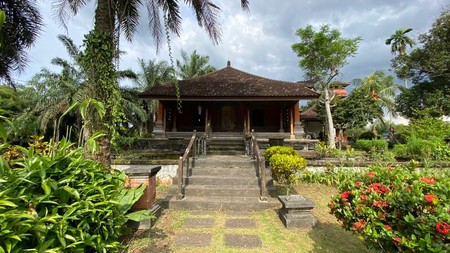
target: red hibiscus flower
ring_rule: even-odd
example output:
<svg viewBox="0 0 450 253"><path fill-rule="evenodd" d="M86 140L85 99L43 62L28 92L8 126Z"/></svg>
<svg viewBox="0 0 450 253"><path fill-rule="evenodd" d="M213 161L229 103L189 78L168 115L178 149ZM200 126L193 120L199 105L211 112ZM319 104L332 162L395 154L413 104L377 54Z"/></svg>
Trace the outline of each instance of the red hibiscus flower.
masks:
<svg viewBox="0 0 450 253"><path fill-rule="evenodd" d="M435 181L433 179L425 178L421 178L421 181L427 184L434 185L435 185Z"/></svg>
<svg viewBox="0 0 450 253"><path fill-rule="evenodd" d="M400 236L397 235L393 241L393 243L397 245L401 245L402 243L401 244L401 240Z"/></svg>
<svg viewBox="0 0 450 253"><path fill-rule="evenodd" d="M428 203L433 204L437 204L439 202L439 198L437 196L430 194L429 195L425 195L425 199Z"/></svg>
<svg viewBox="0 0 450 253"><path fill-rule="evenodd" d="M391 226L386 224L384 225L385 227L385 229L390 230L392 230Z"/></svg>
<svg viewBox="0 0 450 253"><path fill-rule="evenodd" d="M361 195L360 198L361 200L366 201L367 200L367 196L365 195Z"/></svg>
<svg viewBox="0 0 450 253"><path fill-rule="evenodd" d="M368 176L371 177L377 176L376 175L376 173L374 172L368 172Z"/></svg>

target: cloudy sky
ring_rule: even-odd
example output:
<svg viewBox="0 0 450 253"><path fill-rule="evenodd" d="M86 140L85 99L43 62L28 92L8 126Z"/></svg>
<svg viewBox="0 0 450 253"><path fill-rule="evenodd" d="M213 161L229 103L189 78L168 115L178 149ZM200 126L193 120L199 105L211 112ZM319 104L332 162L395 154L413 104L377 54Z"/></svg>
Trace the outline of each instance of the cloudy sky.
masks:
<svg viewBox="0 0 450 253"><path fill-rule="evenodd" d="M388 70L391 57L390 48L383 43L386 39L399 28L409 27L414 29L409 36L414 37L429 30L433 22L448 4L448 0L250 0L250 13L240 10L240 0L215 1L221 8L222 42L218 45L214 45L203 30L198 27L192 11L186 7L182 7L183 27L181 38L172 37L171 45L175 59L180 57L180 50L183 49L189 53L196 49L198 54L210 56L210 64L219 69L225 67L228 59L232 66L241 70L269 78L287 81L296 81L303 80L303 72L298 66L298 58L291 48L291 44L299 42L299 38L295 34L296 30L310 24L317 28L324 24L329 24L334 28L339 29L344 37L349 38L360 36L362 40L356 57L349 59L349 63L342 71L341 81L350 81L355 78L363 78L372 72L381 69ZM24 83L43 67L60 71L49 63L53 57L68 58L63 45L55 38L59 34L65 34L72 38L77 45L81 45L83 37L93 26L94 4L89 5L66 23L68 28L66 31L55 18L51 0L38 0L38 5L43 15L45 25L35 46L29 50L30 62L27 70L14 78L20 83ZM146 13L142 13L141 25L135 35L131 44L122 39L121 50L126 51L120 62L120 69L130 68L139 72L137 59L169 60L167 47L165 43L158 54L147 27Z"/></svg>

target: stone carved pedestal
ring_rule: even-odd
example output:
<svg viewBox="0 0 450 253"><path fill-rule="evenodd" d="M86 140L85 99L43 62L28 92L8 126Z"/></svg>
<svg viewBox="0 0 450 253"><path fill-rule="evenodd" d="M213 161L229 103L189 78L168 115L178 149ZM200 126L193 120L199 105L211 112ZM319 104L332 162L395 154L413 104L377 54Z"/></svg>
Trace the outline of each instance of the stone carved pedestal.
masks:
<svg viewBox="0 0 450 253"><path fill-rule="evenodd" d="M151 211L151 213L157 217L161 215L161 207L155 202L156 198L156 175L160 170L162 166L141 166L134 168L126 169L125 172L129 179L130 185L132 187L136 187L142 184L146 185L146 187L143 194L137 202L133 205L132 210L143 210L147 209ZM138 229L149 229L151 226L151 220L144 220L139 222Z"/></svg>
<svg viewBox="0 0 450 253"><path fill-rule="evenodd" d="M290 196L278 196L278 198L282 204L282 207L279 211L279 216L282 221L287 228L310 228L314 227L317 223L316 218L312 215L311 211L314 207L315 203L309 199L300 195L292 195Z"/></svg>

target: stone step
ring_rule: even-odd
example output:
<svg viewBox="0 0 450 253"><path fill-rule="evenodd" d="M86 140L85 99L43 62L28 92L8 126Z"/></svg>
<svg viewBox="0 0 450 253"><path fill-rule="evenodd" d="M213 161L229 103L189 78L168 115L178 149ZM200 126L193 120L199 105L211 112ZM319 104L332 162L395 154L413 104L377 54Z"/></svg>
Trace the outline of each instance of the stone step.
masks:
<svg viewBox="0 0 450 253"><path fill-rule="evenodd" d="M244 155L245 153L245 151L243 150L207 150L208 155L226 155L230 156L235 155Z"/></svg>
<svg viewBox="0 0 450 253"><path fill-rule="evenodd" d="M241 154L237 156L225 155L210 155L202 156L193 162L195 162L195 167L198 168L200 167L205 168L243 168L241 167L247 168L254 167L254 161L250 160L251 159L247 157Z"/></svg>
<svg viewBox="0 0 450 253"><path fill-rule="evenodd" d="M241 185L222 186L218 185L188 185L185 189L185 195L191 197L216 197L220 196L227 197L259 197L260 193L260 189L257 185L253 186Z"/></svg>
<svg viewBox="0 0 450 253"><path fill-rule="evenodd" d="M268 198L268 202L260 201L258 197L196 197L186 196L183 200L178 200L174 197L168 201L168 208L178 209L199 210L222 210L245 211L258 211L270 209L281 208L281 203L276 199L272 198Z"/></svg>
<svg viewBox="0 0 450 253"><path fill-rule="evenodd" d="M252 177L257 176L257 174L255 168L216 168L200 167L196 167L194 168L189 170L188 176L202 176L206 175L211 176L221 176L225 177L232 176L236 177L243 176L248 176Z"/></svg>
<svg viewBox="0 0 450 253"><path fill-rule="evenodd" d="M187 178L186 179L186 185L237 185L250 186L254 185L258 186L258 178L255 176L248 176L232 177L210 176L202 175L204 176L191 176Z"/></svg>

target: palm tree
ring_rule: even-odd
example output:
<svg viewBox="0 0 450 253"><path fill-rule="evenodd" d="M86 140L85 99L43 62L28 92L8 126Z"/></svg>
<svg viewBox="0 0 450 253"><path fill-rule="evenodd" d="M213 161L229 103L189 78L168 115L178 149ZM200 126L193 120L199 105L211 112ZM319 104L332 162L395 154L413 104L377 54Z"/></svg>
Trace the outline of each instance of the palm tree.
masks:
<svg viewBox="0 0 450 253"><path fill-rule="evenodd" d="M391 53L394 54L398 54L399 57L403 57L406 55L406 51L408 44L411 48L415 43L416 42L405 34L409 33L414 29L410 28L402 28L397 30L396 31L396 32L389 37L385 42L386 45L391 45ZM407 87L407 80L408 79L404 78L405 87Z"/></svg>
<svg viewBox="0 0 450 253"><path fill-rule="evenodd" d="M139 59L139 64L141 69L136 80L137 90L141 92L150 88L154 86L159 85L165 82L172 80L174 71L172 67L166 61L162 61L148 60L146 63L143 59ZM158 103L156 100L143 100L142 104L146 111L148 116L147 120L141 125L140 130L140 134L141 136L152 132L153 128L154 115L157 109Z"/></svg>
<svg viewBox="0 0 450 253"><path fill-rule="evenodd" d="M195 49L192 54L188 57L187 53L183 50L181 50L182 63L180 60L176 60L177 69L177 73L180 78L183 79L191 78L213 72L217 69L209 64L209 57L207 56L198 55Z"/></svg>
<svg viewBox="0 0 450 253"><path fill-rule="evenodd" d="M394 115L396 114L395 107L396 109L396 104L394 98L400 86L394 84L394 77L390 75L386 75L384 71L376 71L362 80L358 79L353 81L357 87L361 89L363 93L367 96L372 98L377 104L380 108L386 110L389 114ZM384 122L381 116L379 121Z"/></svg>
<svg viewBox="0 0 450 253"><path fill-rule="evenodd" d="M107 134L100 139L100 151L96 158L108 167L110 166L110 156L111 152L110 141L114 136L115 129L111 128L120 117L121 112L117 109L121 100L117 81L114 81L114 67L112 63L117 54L118 49L111 53L110 50L116 47L121 30L130 41L139 23L140 10L143 4L147 7L151 34L155 40L158 48L161 43L163 35L163 29L161 17L161 11L165 29L179 35L181 31L181 25L180 4L178 0L131 0L127 1L119 0L97 0L94 29L86 38L86 50L88 54L85 64L88 85L92 86L95 93L94 98L104 103L107 111L112 112L102 121L91 114L93 124L88 127L85 138L89 138L92 133L99 130ZM218 43L221 35L217 20L220 8L210 0L197 1L191 0L186 0L185 3L194 10L199 26L204 28L214 43ZM55 2L59 7L58 17L64 22L68 11L75 15L88 1L60 0ZM248 0L241 0L242 8L248 9Z"/></svg>
<svg viewBox="0 0 450 253"><path fill-rule="evenodd" d="M20 1L14 0L4 0L0 2L0 7L4 12L3 16L4 21L0 31L0 80L6 81L14 90L16 88L12 80L12 73L16 71L21 73L26 65L27 55L26 51L35 41L38 37L42 23L41 15L35 5L35 1L27 0Z"/></svg>

